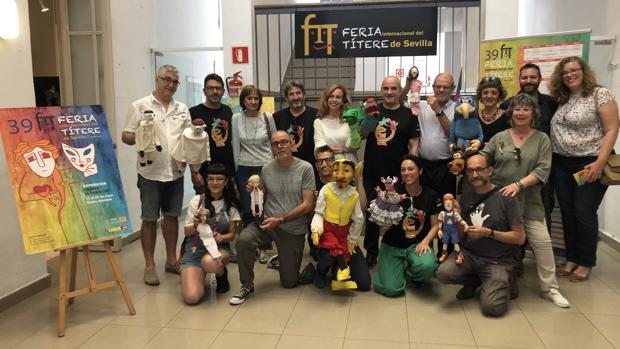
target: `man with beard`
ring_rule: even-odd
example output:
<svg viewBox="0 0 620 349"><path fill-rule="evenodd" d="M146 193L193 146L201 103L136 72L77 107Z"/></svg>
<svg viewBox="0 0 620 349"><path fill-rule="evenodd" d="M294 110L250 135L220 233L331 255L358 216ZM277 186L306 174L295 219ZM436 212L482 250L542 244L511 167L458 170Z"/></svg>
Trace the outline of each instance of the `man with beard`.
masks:
<svg viewBox="0 0 620 349"><path fill-rule="evenodd" d="M308 215L314 208L314 199L315 183L312 165L292 155L292 143L288 133L284 131L278 130L270 137L271 147L275 159L264 165L261 172L261 186L265 193L264 214L264 219L258 226L254 221L243 229L238 237L237 246L238 260L241 288L228 302L232 305L240 305L254 292L254 274L253 269L256 258L256 250L260 245L264 245L270 241L274 240L278 250L280 262L279 272L281 285L286 288L293 288L298 285L300 268L303 254L305 235L308 229ZM252 187L248 186L246 190L251 191Z"/></svg>
<svg viewBox="0 0 620 349"><path fill-rule="evenodd" d="M497 186L490 181L493 170L484 156L477 154L467 159L465 174L473 189L463 193L460 200L461 215L468 225L466 232L459 225L459 237L462 242L462 248L464 259L462 264L456 265L456 254L452 254L438 269L437 278L440 282L450 284L462 284L463 288L458 291L456 298L461 300L474 298L478 292L483 314L495 317L501 316L507 311L513 285L510 276L515 252L525 240L524 226L518 203L514 197L501 195Z"/></svg>
<svg viewBox="0 0 620 349"><path fill-rule="evenodd" d="M273 114L277 130L282 130L288 133L292 143L291 149L294 156L313 164L314 162L314 131L313 124L318 110L305 104L305 90L303 84L297 81L291 81L285 87L284 92L284 96L287 100L289 107L281 110Z"/></svg>
<svg viewBox="0 0 620 349"><path fill-rule="evenodd" d="M550 122L559 105L548 95L540 93L538 90L542 78L539 66L533 63L526 63L520 69L519 80L521 89L517 94L525 93L531 96L538 104L540 111L540 118L534 127L538 130L550 136ZM554 207L554 186L550 179L542 189L542 194L543 205L545 209L545 218L549 232L551 225L551 213ZM500 109L508 110L513 98L513 96L502 103ZM512 118L511 112L508 112L508 119Z"/></svg>
<svg viewBox="0 0 620 349"><path fill-rule="evenodd" d="M362 126L362 134L367 139L364 156L363 185L366 191L366 199L371 200L371 195L375 195L375 187L382 185L381 177L400 176L400 162L402 157L407 154L417 155L419 130L417 118L411 116L411 111L400 104L400 95L402 91L399 78L393 76L388 76L383 81L381 87L382 102L378 107L378 116L367 117ZM369 268L376 264L379 248L379 227L374 223L369 221L367 216L364 244L367 254L366 258ZM372 130L365 135L366 130Z"/></svg>
<svg viewBox="0 0 620 349"><path fill-rule="evenodd" d="M224 84L222 78L217 74L213 73L206 76L204 80L204 85L203 92L206 98L204 102L189 109L192 119L202 119L206 126L205 130L209 135L211 163L220 163L224 165L229 177L234 177L236 172L234 162L231 141L231 133L230 129L232 114L230 107L221 103L221 100L224 93ZM196 193L202 193L204 189L204 180L208 165L205 161L198 172L192 174L192 179Z"/></svg>

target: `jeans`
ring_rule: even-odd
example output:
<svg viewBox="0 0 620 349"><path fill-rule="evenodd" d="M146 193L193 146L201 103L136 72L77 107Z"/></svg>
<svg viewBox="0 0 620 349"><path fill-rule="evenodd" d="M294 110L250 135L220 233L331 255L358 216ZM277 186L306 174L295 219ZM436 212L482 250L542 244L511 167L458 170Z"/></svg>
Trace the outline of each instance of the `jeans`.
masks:
<svg viewBox="0 0 620 349"><path fill-rule="evenodd" d="M580 266L591 267L596 266L596 254L598 238L598 216L597 212L607 188L598 181L591 183L587 182L579 187L572 175L581 170L587 165L595 161L597 157L567 157L553 153L552 175L561 212L566 250L566 257L568 262L573 262Z"/></svg>
<svg viewBox="0 0 620 349"><path fill-rule="evenodd" d="M361 291L368 291L371 287L371 278L370 273L362 252L360 248L356 246L356 253L351 255L348 264L350 270L351 280L355 281L357 285L357 289ZM317 267L317 276L325 278L328 271L335 263L335 257L331 256L329 249L317 248L317 254L318 258Z"/></svg>

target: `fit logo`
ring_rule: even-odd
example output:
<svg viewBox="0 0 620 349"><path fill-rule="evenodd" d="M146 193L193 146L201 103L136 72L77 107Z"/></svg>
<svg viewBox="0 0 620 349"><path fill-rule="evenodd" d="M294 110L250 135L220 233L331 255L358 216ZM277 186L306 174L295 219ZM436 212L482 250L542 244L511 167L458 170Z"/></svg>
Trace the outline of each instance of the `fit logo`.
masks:
<svg viewBox="0 0 620 349"><path fill-rule="evenodd" d="M328 56L332 54L333 51L332 36L338 26L337 24L310 24L311 20L316 18L316 13L312 13L305 16L304 23L301 27L304 31L304 56L309 56L310 46L310 35L316 35L316 40L312 44L312 48L317 51L321 51L326 50ZM326 42L323 41L324 34L326 38Z"/></svg>

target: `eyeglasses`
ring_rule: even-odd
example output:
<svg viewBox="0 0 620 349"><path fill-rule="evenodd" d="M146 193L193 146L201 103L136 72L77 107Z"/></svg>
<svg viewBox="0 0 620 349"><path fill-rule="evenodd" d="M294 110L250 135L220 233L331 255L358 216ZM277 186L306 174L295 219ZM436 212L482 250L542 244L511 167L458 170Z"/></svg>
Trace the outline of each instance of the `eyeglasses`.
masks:
<svg viewBox="0 0 620 349"><path fill-rule="evenodd" d="M433 85L433 89L441 91L442 90L450 90L454 88L453 86L447 86L437 85Z"/></svg>
<svg viewBox="0 0 620 349"><path fill-rule="evenodd" d="M335 158L333 157L329 157L331 158L317 159L316 158L316 163L320 165L324 163L326 164L330 164L334 162Z"/></svg>
<svg viewBox="0 0 620 349"><path fill-rule="evenodd" d="M582 70L582 68L576 68L578 69L574 69L566 71L562 71L561 74L562 77L571 76L578 72Z"/></svg>
<svg viewBox="0 0 620 349"><path fill-rule="evenodd" d="M483 77L481 81L481 83L486 83L490 82L497 83L501 82L500 78L496 77Z"/></svg>
<svg viewBox="0 0 620 349"><path fill-rule="evenodd" d="M515 148L512 152L514 156L514 159L520 161L521 159L521 152L520 148Z"/></svg>
<svg viewBox="0 0 620 349"><path fill-rule="evenodd" d="M208 182L221 182L226 180L226 177L223 176L219 177L212 177L208 176L207 179Z"/></svg>
<svg viewBox="0 0 620 349"><path fill-rule="evenodd" d="M158 78L162 79L167 85L171 84L175 86L177 86L181 84L182 83L178 80L171 79L170 77L166 77L158 76Z"/></svg>
<svg viewBox="0 0 620 349"><path fill-rule="evenodd" d="M289 145L291 143L290 140L279 140L281 141L277 141L271 142L271 146L275 148L278 147L283 147Z"/></svg>
<svg viewBox="0 0 620 349"><path fill-rule="evenodd" d="M219 86L207 86L204 88L208 91L223 91L224 89L223 87Z"/></svg>
<svg viewBox="0 0 620 349"><path fill-rule="evenodd" d="M474 172L477 173L481 173L481 171L483 171L489 168L488 165L487 167L475 168L469 168L465 169L465 173L468 175L472 175Z"/></svg>

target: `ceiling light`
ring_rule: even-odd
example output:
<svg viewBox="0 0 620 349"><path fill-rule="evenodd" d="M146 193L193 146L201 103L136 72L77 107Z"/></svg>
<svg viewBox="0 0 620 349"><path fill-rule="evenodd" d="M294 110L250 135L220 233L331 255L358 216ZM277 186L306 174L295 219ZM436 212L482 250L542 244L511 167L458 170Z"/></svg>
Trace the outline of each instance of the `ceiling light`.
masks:
<svg viewBox="0 0 620 349"><path fill-rule="evenodd" d="M44 0L39 0L39 2L41 9L40 11L42 12L46 12L49 11L49 7L47 7L43 1Z"/></svg>
<svg viewBox="0 0 620 349"><path fill-rule="evenodd" d="M19 32L19 24L16 0L0 0L0 38L7 39L14 39L18 36Z"/></svg>

